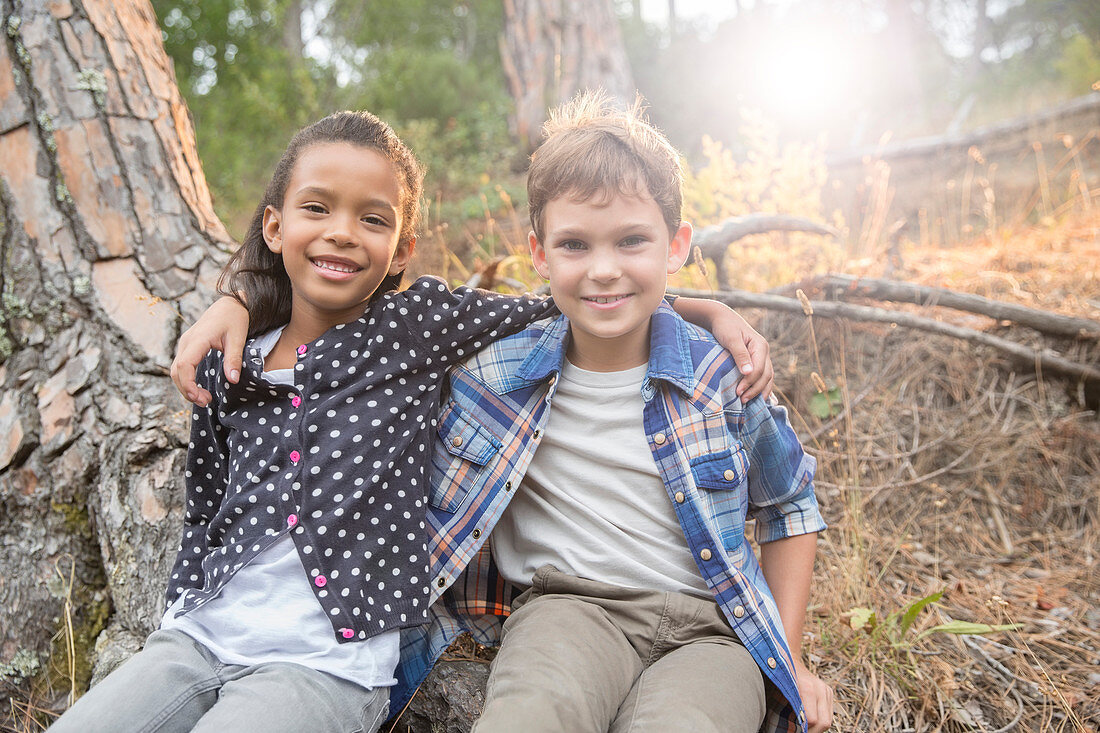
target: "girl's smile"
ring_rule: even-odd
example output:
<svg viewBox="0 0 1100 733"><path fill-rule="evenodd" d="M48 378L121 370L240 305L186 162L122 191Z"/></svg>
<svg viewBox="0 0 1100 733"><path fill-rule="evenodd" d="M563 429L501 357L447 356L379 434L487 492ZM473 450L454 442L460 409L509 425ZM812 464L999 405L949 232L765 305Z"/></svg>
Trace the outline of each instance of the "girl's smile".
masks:
<svg viewBox="0 0 1100 733"><path fill-rule="evenodd" d="M375 150L343 142L314 144L303 150L289 179L282 208L267 207L264 217L264 236L269 248L280 255L292 287L291 317L285 333L296 345L314 340L331 327L357 319L385 277L402 272L412 252L415 240L401 241L403 192L393 164Z"/></svg>

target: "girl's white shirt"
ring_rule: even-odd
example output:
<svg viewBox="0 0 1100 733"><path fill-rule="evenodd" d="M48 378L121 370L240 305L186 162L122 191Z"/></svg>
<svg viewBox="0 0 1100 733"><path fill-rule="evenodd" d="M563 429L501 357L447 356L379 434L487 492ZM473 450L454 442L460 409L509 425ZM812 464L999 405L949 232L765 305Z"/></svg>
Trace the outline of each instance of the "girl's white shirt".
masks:
<svg viewBox="0 0 1100 733"><path fill-rule="evenodd" d="M400 631L385 632L362 641L340 643L334 636L332 626L315 596L293 540L286 534L243 567L227 582L218 596L188 613L175 617L186 597L186 591L169 608L161 621L161 628L181 631L206 647L224 664L251 665L276 662L296 663L370 688L390 686L396 683L394 672L399 659ZM265 358L274 347L283 329L279 328L255 339L254 344ZM263 378L274 384L293 384L293 369L263 371Z"/></svg>

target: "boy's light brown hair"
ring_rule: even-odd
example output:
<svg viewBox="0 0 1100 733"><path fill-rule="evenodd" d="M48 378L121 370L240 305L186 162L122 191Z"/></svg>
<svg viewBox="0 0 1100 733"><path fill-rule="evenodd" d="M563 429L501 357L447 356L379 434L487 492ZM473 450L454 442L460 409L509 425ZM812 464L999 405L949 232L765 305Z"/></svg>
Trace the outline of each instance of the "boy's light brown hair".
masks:
<svg viewBox="0 0 1100 733"><path fill-rule="evenodd" d="M617 109L605 93L586 91L551 112L543 128L544 141L532 155L527 182L529 212L533 229L538 240L543 240L544 209L550 201L565 196L577 201L586 201L596 197L608 199L617 194L631 196L648 195L656 202L672 237L681 224L682 190L683 176L680 155L663 134L646 119L640 98L630 109Z"/></svg>

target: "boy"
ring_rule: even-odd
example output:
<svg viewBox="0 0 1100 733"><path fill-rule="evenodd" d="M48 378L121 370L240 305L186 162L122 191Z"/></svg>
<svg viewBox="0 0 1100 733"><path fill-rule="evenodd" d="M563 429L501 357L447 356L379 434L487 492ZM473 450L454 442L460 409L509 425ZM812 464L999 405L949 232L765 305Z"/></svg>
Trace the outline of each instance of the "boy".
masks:
<svg viewBox="0 0 1100 733"><path fill-rule="evenodd" d="M442 410L433 464L429 520L435 622L428 628L406 629L392 709L397 711L440 653L462 628L502 648L492 664L484 711L474 731L755 731L826 730L831 724L832 691L801 664L800 643L818 531L824 528L812 488L814 460L804 454L782 410L757 398L742 403L735 391L740 376L731 359L709 334L686 324L663 302L666 277L681 267L690 251L691 227L680 219L681 175L678 155L665 138L637 114L613 111L599 96L582 96L550 118L545 141L533 157L528 180L532 259L563 315L497 342L452 372L450 397ZM743 535L747 511L756 517L763 569Z"/></svg>

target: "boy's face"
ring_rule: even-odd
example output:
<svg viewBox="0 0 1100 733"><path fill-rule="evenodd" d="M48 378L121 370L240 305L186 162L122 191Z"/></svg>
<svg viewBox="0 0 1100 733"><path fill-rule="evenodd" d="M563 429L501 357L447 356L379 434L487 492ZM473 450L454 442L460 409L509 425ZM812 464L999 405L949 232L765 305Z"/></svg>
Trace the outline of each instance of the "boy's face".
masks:
<svg viewBox="0 0 1100 733"><path fill-rule="evenodd" d="M599 196L587 201L578 201L566 196L549 201L543 210L543 241L532 232L528 237L535 268L541 276L548 279L556 305L570 320L571 338L567 355L574 365L593 371L615 371L646 364L649 354L649 321L664 296L667 276L681 268L690 249L691 225L683 222L671 238L657 203L650 197L616 195L606 198Z"/></svg>

